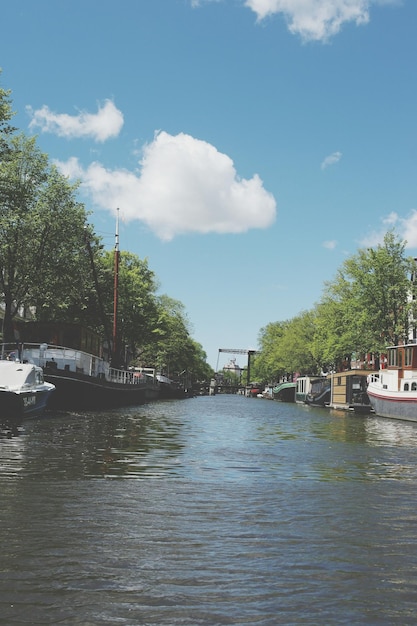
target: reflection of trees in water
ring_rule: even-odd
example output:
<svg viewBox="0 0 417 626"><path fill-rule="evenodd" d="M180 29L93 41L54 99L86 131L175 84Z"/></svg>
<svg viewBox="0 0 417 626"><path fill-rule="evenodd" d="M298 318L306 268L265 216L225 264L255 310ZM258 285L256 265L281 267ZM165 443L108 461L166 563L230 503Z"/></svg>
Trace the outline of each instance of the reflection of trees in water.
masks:
<svg viewBox="0 0 417 626"><path fill-rule="evenodd" d="M23 443L23 454L14 457L8 467L8 473L53 479L77 479L87 476L108 477L131 476L168 471L174 464L174 460L181 452L183 445L180 438L182 425L174 419L161 415L122 414L116 412L80 415L65 414L57 418L46 418L25 423L15 442ZM4 438L9 436L5 431Z"/></svg>
<svg viewBox="0 0 417 626"><path fill-rule="evenodd" d="M181 425L163 416L156 418L143 415L136 417L125 416L116 420L106 420L101 435L103 448L91 448L91 458L87 468L89 474L120 476L151 473L166 472L172 465L174 460L184 447L179 438Z"/></svg>
<svg viewBox="0 0 417 626"><path fill-rule="evenodd" d="M82 461L84 474L102 476L119 476L152 473L157 469L165 470L172 463L172 459L178 456L183 446L179 441L180 428L179 424L163 415L122 415L115 413L90 416L86 422L87 428L86 436L84 440Z"/></svg>

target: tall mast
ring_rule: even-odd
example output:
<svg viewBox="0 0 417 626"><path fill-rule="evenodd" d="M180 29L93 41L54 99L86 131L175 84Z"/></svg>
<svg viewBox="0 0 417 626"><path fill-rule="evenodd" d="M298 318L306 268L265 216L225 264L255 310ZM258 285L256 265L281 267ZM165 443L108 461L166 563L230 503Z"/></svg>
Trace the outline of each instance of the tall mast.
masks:
<svg viewBox="0 0 417 626"><path fill-rule="evenodd" d="M113 322L113 347L112 351L113 359L118 361L117 330L118 304L118 294L119 272L119 259L120 255L119 248L119 208L117 208L116 229L115 237L114 260L114 299Z"/></svg>

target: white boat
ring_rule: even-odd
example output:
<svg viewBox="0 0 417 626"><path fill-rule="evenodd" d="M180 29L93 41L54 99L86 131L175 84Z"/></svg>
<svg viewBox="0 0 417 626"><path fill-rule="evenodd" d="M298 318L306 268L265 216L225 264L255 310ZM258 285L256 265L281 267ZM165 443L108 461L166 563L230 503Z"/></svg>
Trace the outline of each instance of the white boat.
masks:
<svg viewBox="0 0 417 626"><path fill-rule="evenodd" d="M43 372L42 368L30 363L22 363L18 361L0 360L0 420L19 420L24 418L41 416L44 412L46 408L51 395L55 388L53 384L44 381Z"/></svg>
<svg viewBox="0 0 417 626"><path fill-rule="evenodd" d="M417 345L414 343L389 347L387 351L387 366L369 376L367 391L370 402L376 414L382 417L412 421L417 421Z"/></svg>

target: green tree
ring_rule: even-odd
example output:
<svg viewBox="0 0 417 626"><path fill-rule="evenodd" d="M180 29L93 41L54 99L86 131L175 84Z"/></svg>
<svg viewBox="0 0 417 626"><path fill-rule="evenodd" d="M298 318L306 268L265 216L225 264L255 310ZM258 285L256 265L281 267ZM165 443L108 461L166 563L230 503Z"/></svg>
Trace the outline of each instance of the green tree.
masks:
<svg viewBox="0 0 417 626"><path fill-rule="evenodd" d="M10 125L10 121L14 115L11 104L11 91L0 88L0 162L5 160L8 156L10 150L9 143L11 137L16 130L16 128ZM0 69L0 76L1 74L1 67Z"/></svg>
<svg viewBox="0 0 417 626"><path fill-rule="evenodd" d="M84 230L86 214L83 206L74 200L75 187L70 186L65 178L54 167L49 165L47 156L37 148L35 139L19 135L12 138L10 144L11 150L7 159L0 162L0 233L2 244L0 251L0 289L3 295L4 307L3 341L12 341L14 336L12 321L22 307L33 307L39 318L45 317L58 307L67 307L72 298L78 293L83 272L79 252L83 245Z"/></svg>
<svg viewBox="0 0 417 626"><path fill-rule="evenodd" d="M258 340L260 347L259 353L256 358L252 366L252 378L272 382L278 381L280 377L286 373L285 359L280 348L281 342L288 325L288 321L281 321L277 322L271 322L260 330Z"/></svg>
<svg viewBox="0 0 417 626"><path fill-rule="evenodd" d="M276 381L283 375L296 373L305 374L309 373L313 374L319 372L319 365L314 355L315 315L315 311L303 311L292 319L281 322L277 322L270 324L261 330L259 341L261 348L254 365L254 376L270 382Z"/></svg>
<svg viewBox="0 0 417 626"><path fill-rule="evenodd" d="M143 365L156 367L159 372L171 378L177 378L186 374L194 380L205 380L212 375L212 370L206 362L206 355L201 346L191 336L191 325L186 314L185 307L181 302L166 295L160 295L158 299L158 311L156 323L153 332L149 335L148 340L144 345L139 357L140 363Z"/></svg>
<svg viewBox="0 0 417 626"><path fill-rule="evenodd" d="M346 304L337 300L326 294L320 303L316 306L315 329L312 344L312 352L317 363L319 363L323 371L333 370L344 360L345 356L352 352L351 323L351 318L347 314L348 308Z"/></svg>
<svg viewBox="0 0 417 626"><path fill-rule="evenodd" d="M31 218L36 218L33 227L39 226L39 244L40 256L36 258L37 274L34 280L29 303L35 305L38 319L74 321L85 323L85 318L92 313L91 308L96 301L96 295L93 288L93 280L86 238L89 232L91 248L99 253L101 249L99 241L87 224L87 215L84 205L76 200L77 185L70 185L66 178L53 166L48 169L46 183L39 191L36 211L32 213Z"/></svg>
<svg viewBox="0 0 417 626"><path fill-rule="evenodd" d="M288 321L278 348L280 357L286 371L293 373L297 372L303 375L310 374L315 374L319 372L319 365L314 356L313 348L314 336L316 328L315 323L315 315L314 311L304 311Z"/></svg>
<svg viewBox="0 0 417 626"><path fill-rule="evenodd" d="M154 272L150 270L146 259L142 260L135 254L121 250L119 260L117 340L118 354L114 356L119 365L136 358L154 331L157 321L158 310L156 292L158 285ZM102 288L104 296L106 318L113 321L114 283L114 252L106 251L103 256L104 266L101 271L101 275L105 283Z"/></svg>
<svg viewBox="0 0 417 626"><path fill-rule="evenodd" d="M233 371L223 368L222 375L223 375L223 379L225 384L231 386L237 386L239 385L241 381L241 377L234 371Z"/></svg>
<svg viewBox="0 0 417 626"><path fill-rule="evenodd" d="M201 344L191 339L192 345L192 357L191 361L188 365L189 372L191 376L193 381L207 381L211 379L214 375L214 371L212 367L207 363L207 355L203 348Z"/></svg>
<svg viewBox="0 0 417 626"><path fill-rule="evenodd" d="M175 373L187 368L189 363L193 348L190 337L190 324L186 314L184 305L179 301L172 298L166 295L161 295L158 299L158 320L153 335L152 349L154 357L154 362L157 368L168 376L174 376Z"/></svg>
<svg viewBox="0 0 417 626"><path fill-rule="evenodd" d="M405 254L406 243L398 238L392 230L385 235L383 243L373 248L362 249L356 254L346 260L333 281L326 284L326 289L321 301L317 308L316 331L314 346L314 356L324 364L336 366L347 359L354 353L381 352L390 344L395 344L409 336L410 329L416 318L416 283L409 280L416 271L415 260Z"/></svg>
<svg viewBox="0 0 417 626"><path fill-rule="evenodd" d="M372 340L372 345L367 344L368 350L374 351L385 348L388 343L397 343L408 338L413 319L416 313L415 298L415 292L416 284L411 282L411 275L415 273L416 265L413 259L405 254L406 242L398 238L393 231L389 231L384 238L383 244L364 250L360 250L358 254L346 260L345 265L346 276L352 281L354 288L354 295L357 303L356 310L362 313L360 327L369 329L367 341ZM362 344L358 346L362 350L366 347Z"/></svg>

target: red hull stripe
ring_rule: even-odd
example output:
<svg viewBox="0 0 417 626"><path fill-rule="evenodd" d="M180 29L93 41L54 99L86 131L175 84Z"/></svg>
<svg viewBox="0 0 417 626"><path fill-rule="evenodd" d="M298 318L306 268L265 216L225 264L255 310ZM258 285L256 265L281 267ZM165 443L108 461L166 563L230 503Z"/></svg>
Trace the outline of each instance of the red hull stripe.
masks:
<svg viewBox="0 0 417 626"><path fill-rule="evenodd" d="M371 392L368 391L368 395L374 397L372 398L383 400L389 402L398 402L413 403L417 403L417 398L410 398L396 397L381 395L375 394Z"/></svg>

